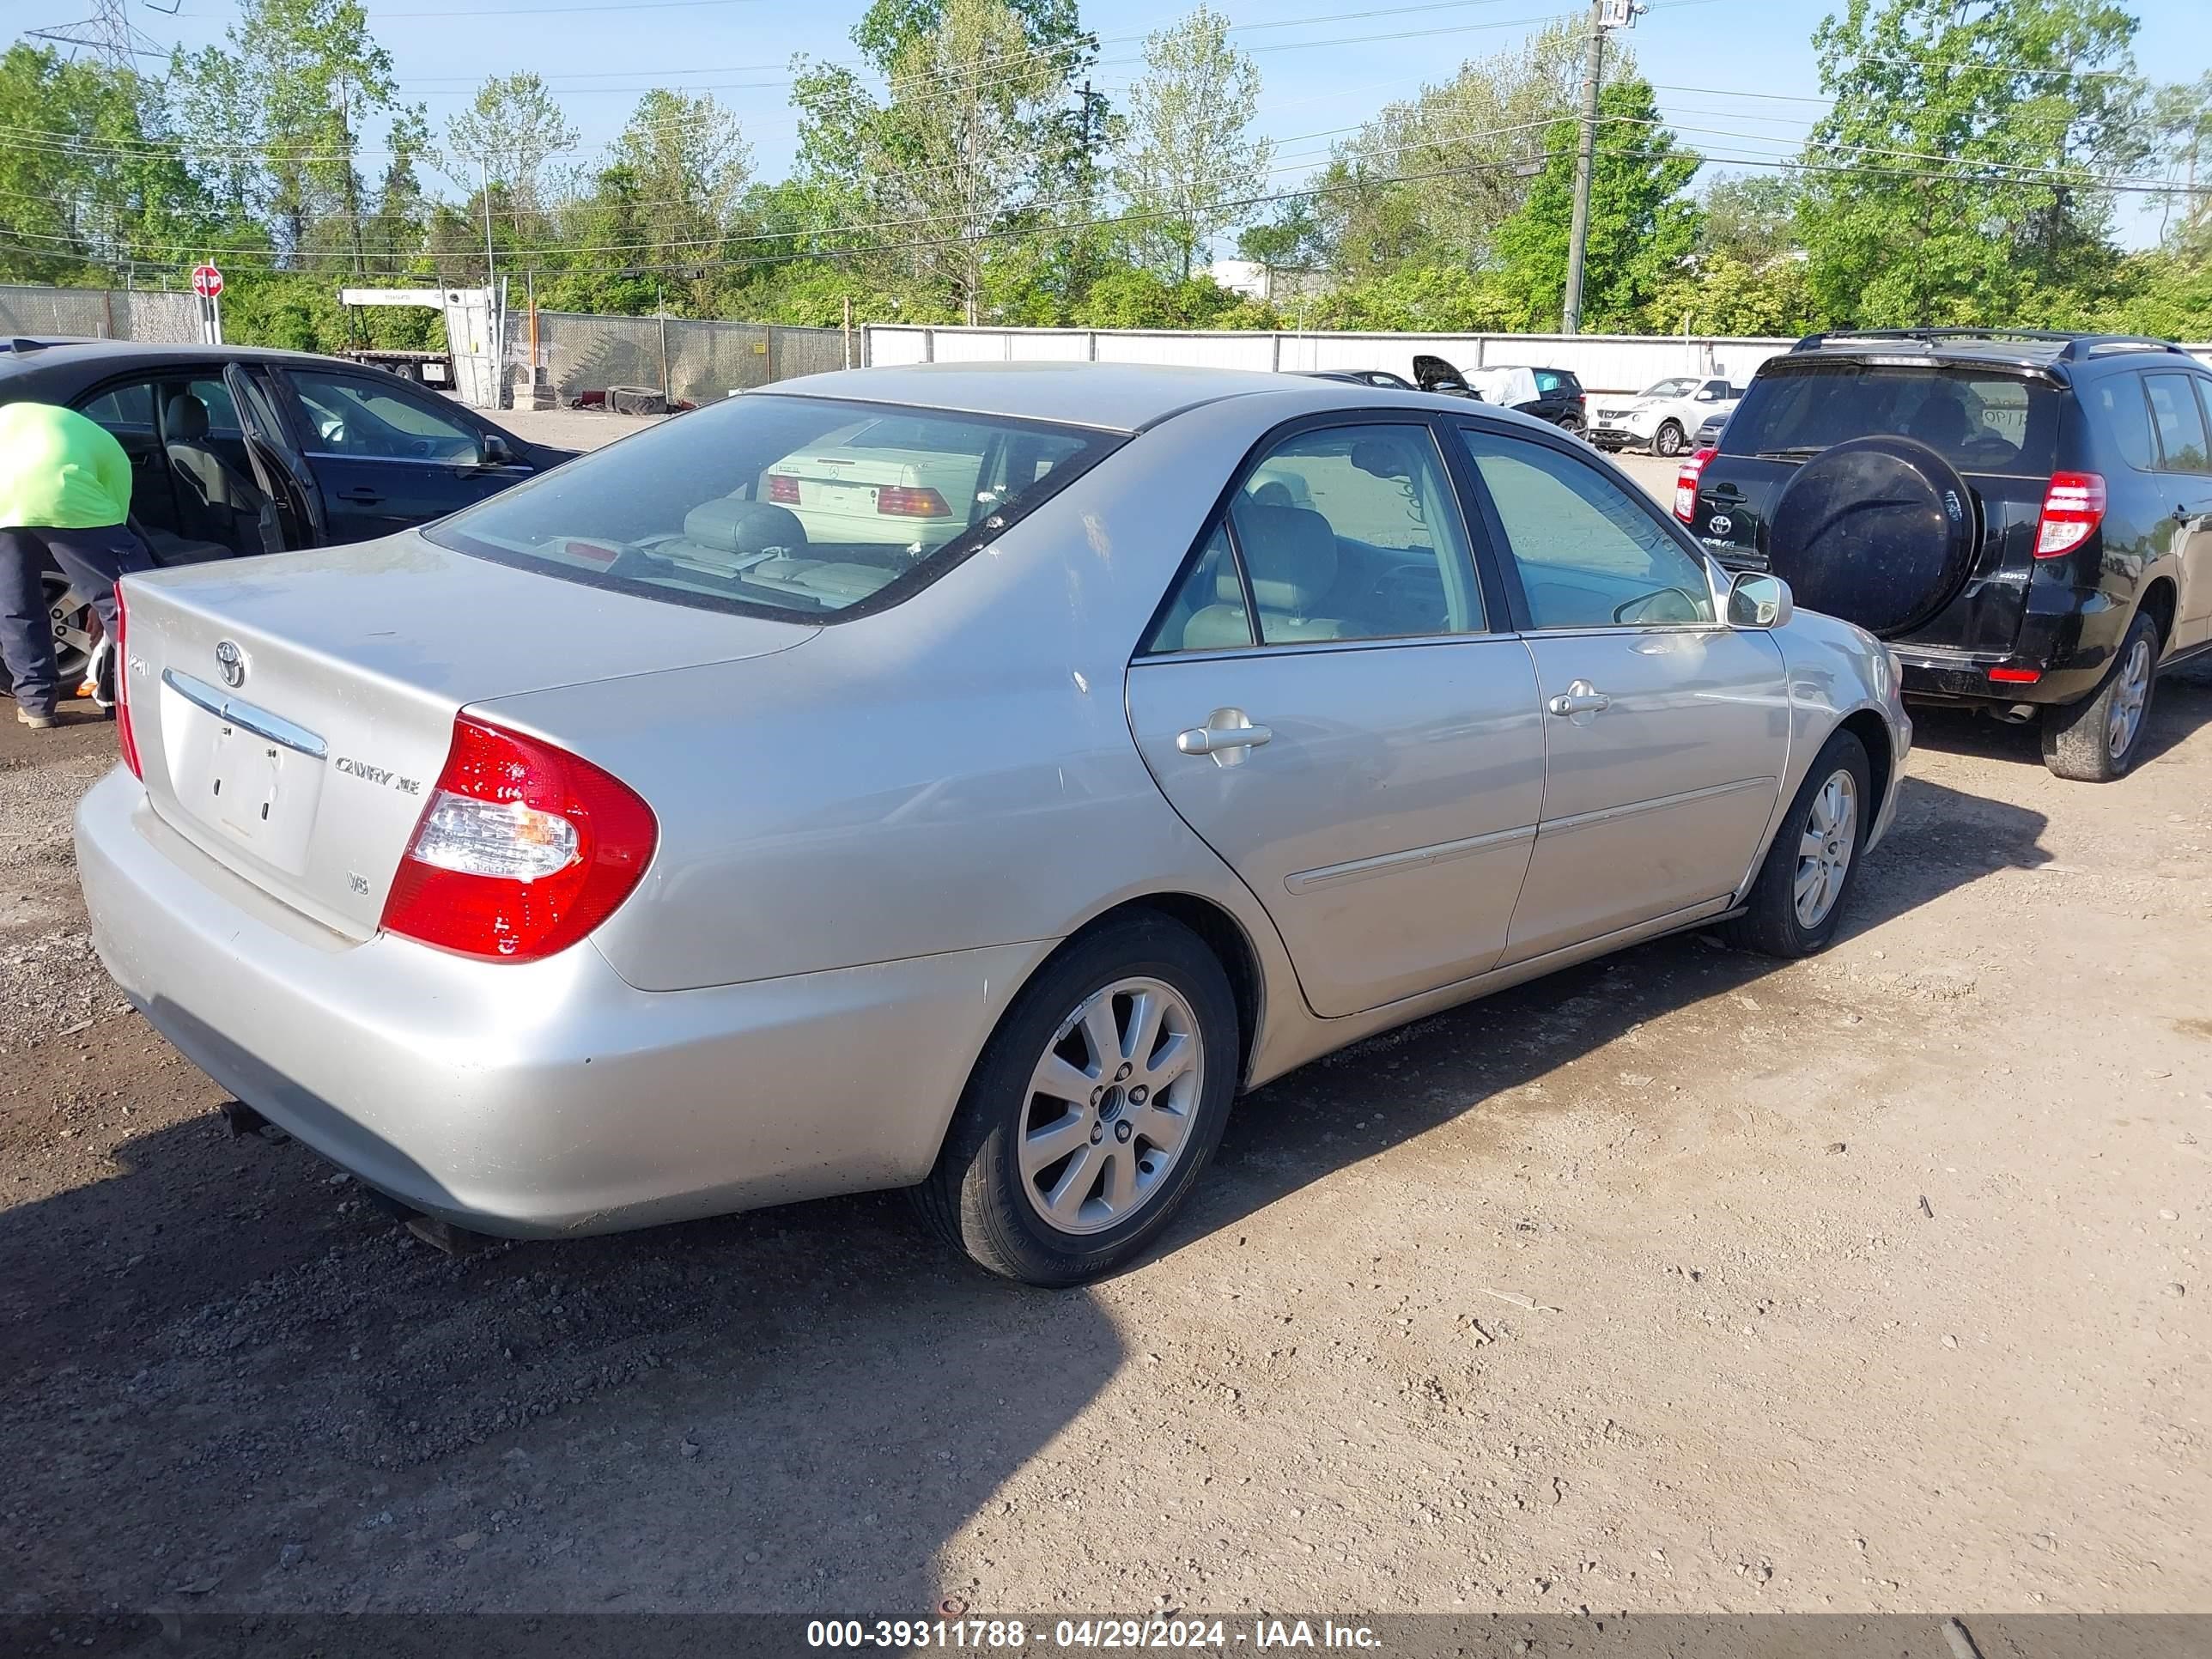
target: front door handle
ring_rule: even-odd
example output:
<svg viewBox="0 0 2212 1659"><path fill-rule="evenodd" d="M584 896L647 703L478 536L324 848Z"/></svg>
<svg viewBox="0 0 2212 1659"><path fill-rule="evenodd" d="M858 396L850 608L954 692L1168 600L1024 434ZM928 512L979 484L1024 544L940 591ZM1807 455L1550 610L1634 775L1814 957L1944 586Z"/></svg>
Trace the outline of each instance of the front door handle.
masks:
<svg viewBox="0 0 2212 1659"><path fill-rule="evenodd" d="M1610 696L1599 691L1589 681L1578 679L1571 683L1566 692L1553 696L1547 705L1549 712L1555 716L1568 717L1595 714L1610 708Z"/></svg>
<svg viewBox="0 0 2212 1659"><path fill-rule="evenodd" d="M358 486L340 493L337 498L350 504L370 506L380 504L385 498L382 495L364 486Z"/></svg>
<svg viewBox="0 0 2212 1659"><path fill-rule="evenodd" d="M1178 750L1190 756L1211 756L1218 766L1241 764L1250 750L1270 743L1273 734L1269 727L1254 723L1241 708L1225 708L1212 711L1204 726L1181 731L1176 740Z"/></svg>

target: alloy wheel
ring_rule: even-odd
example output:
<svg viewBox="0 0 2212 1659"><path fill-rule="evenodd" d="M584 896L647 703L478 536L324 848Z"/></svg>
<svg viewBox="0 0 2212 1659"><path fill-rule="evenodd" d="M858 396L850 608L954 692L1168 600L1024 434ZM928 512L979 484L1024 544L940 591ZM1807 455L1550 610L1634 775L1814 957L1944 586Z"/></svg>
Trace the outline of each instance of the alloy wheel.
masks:
<svg viewBox="0 0 2212 1659"><path fill-rule="evenodd" d="M66 578L51 571L44 575L44 596L56 659L58 682L65 696L73 696L76 686L87 669L96 639L94 630L97 625L93 607L74 598Z"/></svg>
<svg viewBox="0 0 2212 1659"><path fill-rule="evenodd" d="M1198 1019L1185 996L1158 979L1133 977L1117 981L1091 994L1063 1020L1032 1072L1019 1122L1017 1164L1023 1191L1040 1219L1063 1234L1095 1234L1129 1219L1162 1190L1189 1142L1192 1120L1203 1094L1205 1056Z"/></svg>
<svg viewBox="0 0 2212 1659"><path fill-rule="evenodd" d="M2124 757L2135 742L2142 723L2149 693L2152 666L2150 641L2137 638L2124 660L2112 690L2106 720L2106 738L2109 754L2115 762Z"/></svg>
<svg viewBox="0 0 2212 1659"><path fill-rule="evenodd" d="M1799 854L1793 890L1794 908L1800 925L1808 929L1820 926L1840 896L1855 849L1858 824L1858 790L1850 771L1839 768L1830 775L1814 795L1801 832Z"/></svg>

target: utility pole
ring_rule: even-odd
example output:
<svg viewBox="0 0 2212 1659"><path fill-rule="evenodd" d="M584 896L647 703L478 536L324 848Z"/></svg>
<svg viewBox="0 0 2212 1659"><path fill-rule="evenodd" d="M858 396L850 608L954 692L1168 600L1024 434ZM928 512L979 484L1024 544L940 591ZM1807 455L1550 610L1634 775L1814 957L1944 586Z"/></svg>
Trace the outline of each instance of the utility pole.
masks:
<svg viewBox="0 0 2212 1659"><path fill-rule="evenodd" d="M356 277L367 277L357 175L354 161L354 140L350 127L349 99L346 82L342 76L337 82L340 156L344 171L344 191Z"/></svg>
<svg viewBox="0 0 2212 1659"><path fill-rule="evenodd" d="M494 250L492 208L489 181L489 156L480 158L480 178L482 187L487 266L486 286L488 292L495 286L495 258Z"/></svg>
<svg viewBox="0 0 2212 1659"><path fill-rule="evenodd" d="M1639 0L1593 0L1583 84L1562 331L1571 336L1580 332L1595 147L1606 33L1612 29L1632 27L1636 15L1648 8Z"/></svg>

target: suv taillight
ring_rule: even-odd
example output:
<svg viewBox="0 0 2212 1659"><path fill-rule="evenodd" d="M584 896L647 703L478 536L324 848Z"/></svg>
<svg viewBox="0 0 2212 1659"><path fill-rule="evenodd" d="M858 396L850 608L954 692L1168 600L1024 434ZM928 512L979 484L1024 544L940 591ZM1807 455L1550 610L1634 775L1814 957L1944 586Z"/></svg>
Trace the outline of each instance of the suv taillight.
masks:
<svg viewBox="0 0 2212 1659"><path fill-rule="evenodd" d="M2080 547L2098 527L2107 508L2106 481L2096 473L2063 471L2053 474L2043 501L2034 552L2038 558L2057 557Z"/></svg>
<svg viewBox="0 0 2212 1659"><path fill-rule="evenodd" d="M1677 519L1687 526L1693 523L1700 477L1705 467L1717 454L1717 448L1703 448L1693 453L1679 468L1673 510Z"/></svg>
<svg viewBox="0 0 2212 1659"><path fill-rule="evenodd" d="M134 775L143 778L143 765L136 741L128 695L130 679L125 592L119 582L115 590L117 627L112 647L111 664L116 723L121 757Z"/></svg>
<svg viewBox="0 0 2212 1659"><path fill-rule="evenodd" d="M528 961L552 955L580 940L607 918L636 887L657 844L657 823L644 800L610 773L548 744L467 716L457 716L450 753L391 888L380 921L384 930L461 954L505 961Z"/></svg>

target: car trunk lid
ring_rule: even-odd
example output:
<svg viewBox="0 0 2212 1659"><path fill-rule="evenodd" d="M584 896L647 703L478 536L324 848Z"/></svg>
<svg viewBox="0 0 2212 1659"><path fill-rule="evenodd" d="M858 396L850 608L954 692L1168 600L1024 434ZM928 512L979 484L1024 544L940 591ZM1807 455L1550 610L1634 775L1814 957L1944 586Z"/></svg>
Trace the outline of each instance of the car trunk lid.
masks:
<svg viewBox="0 0 2212 1659"><path fill-rule="evenodd" d="M537 690L763 654L804 641L814 628L647 600L508 568L405 536L358 546L155 573L131 580L126 669L132 724L149 799L157 813L221 864L337 933L359 939L375 933L388 890L447 757L457 712L471 703Z"/></svg>

